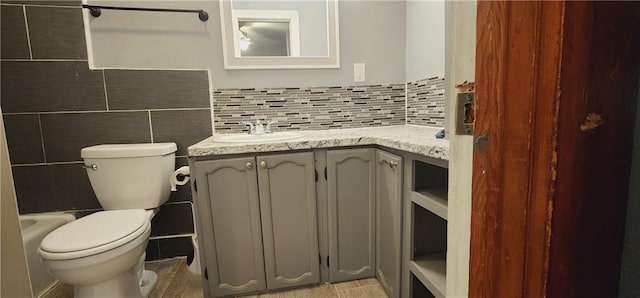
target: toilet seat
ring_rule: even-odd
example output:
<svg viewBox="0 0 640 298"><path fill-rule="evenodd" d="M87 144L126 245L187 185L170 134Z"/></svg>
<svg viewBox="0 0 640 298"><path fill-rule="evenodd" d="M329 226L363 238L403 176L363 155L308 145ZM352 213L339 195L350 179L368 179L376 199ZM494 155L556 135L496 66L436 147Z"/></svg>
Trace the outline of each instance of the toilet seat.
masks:
<svg viewBox="0 0 640 298"><path fill-rule="evenodd" d="M127 210L102 211L84 217L63 226L57 229L45 237L40 246L39 252L42 258L52 260L60 260L80 258L102 253L126 244L139 237L149 228L150 224L146 210L142 209L129 209Z"/></svg>

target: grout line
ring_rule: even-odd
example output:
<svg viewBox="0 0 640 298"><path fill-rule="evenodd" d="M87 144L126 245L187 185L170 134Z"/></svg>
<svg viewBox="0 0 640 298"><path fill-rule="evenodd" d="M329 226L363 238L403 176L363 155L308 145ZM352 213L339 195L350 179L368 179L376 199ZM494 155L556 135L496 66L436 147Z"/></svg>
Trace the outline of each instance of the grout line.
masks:
<svg viewBox="0 0 640 298"><path fill-rule="evenodd" d="M166 108L164 109L143 109L121 110L116 110L112 109L108 110L94 110L72 111L59 111L45 112L47 111L41 112L13 112L1 113L4 115L25 115L42 114L46 115L55 114L69 114L92 113L103 113L110 112L108 113L127 112L145 112L152 111L150 112L159 111L192 111L205 110L209 110L209 108Z"/></svg>
<svg viewBox="0 0 640 298"><path fill-rule="evenodd" d="M213 89L211 77L212 77L211 72L210 70L207 70L207 76L209 88L208 92L209 98L210 117L211 123L210 121L212 135L216 135L215 126L215 120L214 103L215 99Z"/></svg>
<svg viewBox="0 0 640 298"><path fill-rule="evenodd" d="M33 59L15 58L2 58L4 59L0 59L0 61L17 62L87 62L87 60L81 59L41 59L37 58Z"/></svg>
<svg viewBox="0 0 640 298"><path fill-rule="evenodd" d="M22 4L14 3L1 3L0 5L3 6L20 6L39 7L58 8L80 9L82 8L79 6L72 6L60 5L40 4L32 4L26 3Z"/></svg>
<svg viewBox="0 0 640 298"><path fill-rule="evenodd" d="M408 82L405 82L405 125L409 124L408 123L408 88Z"/></svg>
<svg viewBox="0 0 640 298"><path fill-rule="evenodd" d="M192 202L190 201L179 201L175 202L167 202L161 206L172 205L177 205L188 204L192 204Z"/></svg>
<svg viewBox="0 0 640 298"><path fill-rule="evenodd" d="M26 6L22 6L24 20L25 22L26 38L27 36L28 46L29 50L30 60L34 60L33 59L32 47L30 39L29 29L26 11Z"/></svg>
<svg viewBox="0 0 640 298"><path fill-rule="evenodd" d="M40 135L42 148L43 158L44 163L47 163L46 152L45 147L44 136L42 127L42 123L40 114L37 114L38 118Z"/></svg>
<svg viewBox="0 0 640 298"><path fill-rule="evenodd" d="M149 125L150 131L151 143L154 143L154 140L153 131L151 117L151 112L149 109L148 114Z"/></svg>
<svg viewBox="0 0 640 298"><path fill-rule="evenodd" d="M102 71L103 87L104 91L105 101L106 106L106 110L109 111L109 107L107 91L106 80L105 74L103 69Z"/></svg>
<svg viewBox="0 0 640 298"><path fill-rule="evenodd" d="M105 209L99 208L95 208L91 209L84 209L70 210L66 210L62 212L85 212L94 211L99 212L97 211L102 211Z"/></svg>
<svg viewBox="0 0 640 298"><path fill-rule="evenodd" d="M19 6L38 7L57 8L79 9L83 8L81 6L61 5L41 4L21 3L20 4L16 3L0 3L1 6Z"/></svg>
<svg viewBox="0 0 640 298"><path fill-rule="evenodd" d="M38 166L46 166L59 165L78 164L82 164L85 162L83 161L65 161L63 162L47 162L39 163L19 164L13 164L10 166L15 167L19 167ZM174 156L177 158L188 158L188 155L177 155L179 156ZM180 202L170 202L166 204L178 203ZM191 201L184 201L182 202L187 202L191 203Z"/></svg>
<svg viewBox="0 0 640 298"><path fill-rule="evenodd" d="M181 68L159 67L113 67L97 66L93 66L92 70L113 70L136 71L148 71L146 70L153 71L159 70L176 71L208 71L208 69L198 68Z"/></svg>
<svg viewBox="0 0 640 298"><path fill-rule="evenodd" d="M194 233L191 233L187 234L169 235L156 236L152 236L148 239L151 240L159 240L163 239L180 238L185 238L189 237L190 238L195 235Z"/></svg>
<svg viewBox="0 0 640 298"><path fill-rule="evenodd" d="M161 259L146 261L145 262L146 264L155 263L168 262L174 260L174 259L179 260L175 262L178 263L180 259L185 259L188 257L186 256L176 256L176 257ZM161 297L161 295L160 295L156 297Z"/></svg>
<svg viewBox="0 0 640 298"><path fill-rule="evenodd" d="M82 161L70 161L68 162L52 162L40 163L20 164L13 164L10 166L15 167L21 167L38 166L42 166L61 165L77 164L81 164L84 162Z"/></svg>

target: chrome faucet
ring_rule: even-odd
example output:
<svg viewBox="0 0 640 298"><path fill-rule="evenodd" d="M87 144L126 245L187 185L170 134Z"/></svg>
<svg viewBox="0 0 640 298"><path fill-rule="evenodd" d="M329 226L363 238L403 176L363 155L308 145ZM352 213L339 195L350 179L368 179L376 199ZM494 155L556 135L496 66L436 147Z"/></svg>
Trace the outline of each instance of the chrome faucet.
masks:
<svg viewBox="0 0 640 298"><path fill-rule="evenodd" d="M268 122L265 127L265 125L260 121L262 120L257 120L255 124L246 121L242 121L242 124L249 126L249 134L256 135L261 135L267 133L271 133L273 132L271 126L272 124L277 123L277 120L273 120Z"/></svg>
<svg viewBox="0 0 640 298"><path fill-rule="evenodd" d="M255 129L254 134L259 135L261 135L265 133L264 127L260 120L257 120L255 125Z"/></svg>
<svg viewBox="0 0 640 298"><path fill-rule="evenodd" d="M255 128L254 124L253 124L250 122L246 121L242 121L242 124L250 126L249 127L249 134L255 134Z"/></svg>
<svg viewBox="0 0 640 298"><path fill-rule="evenodd" d="M271 126L271 125L276 123L279 121L275 120L271 120L273 121L268 122L265 129L265 133L271 133L273 132Z"/></svg>

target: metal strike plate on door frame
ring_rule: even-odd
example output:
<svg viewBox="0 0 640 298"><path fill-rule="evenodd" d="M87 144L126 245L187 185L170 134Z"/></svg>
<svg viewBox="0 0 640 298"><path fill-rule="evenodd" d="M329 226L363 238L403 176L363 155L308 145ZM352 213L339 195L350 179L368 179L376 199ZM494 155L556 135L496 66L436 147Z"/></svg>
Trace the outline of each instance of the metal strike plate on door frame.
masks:
<svg viewBox="0 0 640 298"><path fill-rule="evenodd" d="M457 135L473 135L473 129L475 120L474 107L475 96L475 92L471 91L467 92L461 92L457 94L456 124L455 130Z"/></svg>

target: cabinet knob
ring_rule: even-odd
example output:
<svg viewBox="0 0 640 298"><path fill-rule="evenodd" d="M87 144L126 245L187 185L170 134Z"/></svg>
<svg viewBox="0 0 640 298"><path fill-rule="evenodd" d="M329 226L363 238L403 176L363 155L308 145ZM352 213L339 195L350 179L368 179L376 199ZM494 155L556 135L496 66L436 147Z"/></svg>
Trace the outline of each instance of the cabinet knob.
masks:
<svg viewBox="0 0 640 298"><path fill-rule="evenodd" d="M253 168L253 164L251 162L247 162L246 164L246 168L250 170L251 169Z"/></svg>
<svg viewBox="0 0 640 298"><path fill-rule="evenodd" d="M267 168L267 163L265 161L261 161L260 163L260 167L264 169Z"/></svg>

